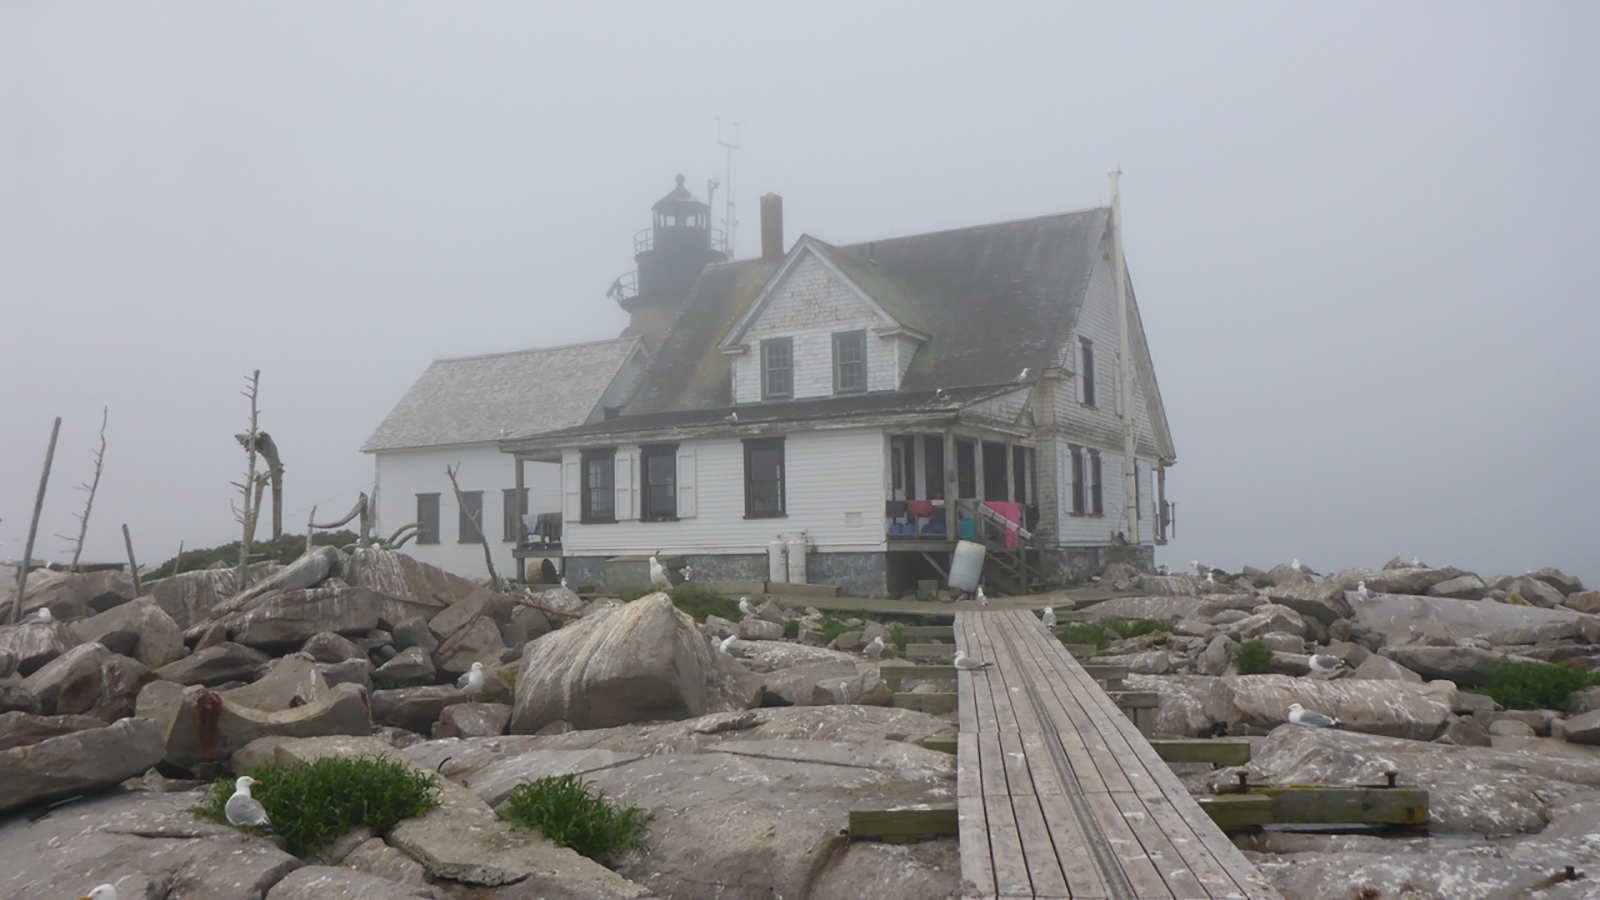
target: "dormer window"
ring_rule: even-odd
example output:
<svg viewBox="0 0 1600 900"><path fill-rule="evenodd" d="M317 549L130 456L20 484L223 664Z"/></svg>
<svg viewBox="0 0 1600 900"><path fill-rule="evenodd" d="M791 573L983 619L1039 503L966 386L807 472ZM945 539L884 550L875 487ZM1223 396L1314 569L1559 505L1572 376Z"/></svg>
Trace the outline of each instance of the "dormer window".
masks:
<svg viewBox="0 0 1600 900"><path fill-rule="evenodd" d="M865 391L867 387L865 352L866 348L866 331L853 331L833 334L833 358L834 392L838 394L860 393Z"/></svg>
<svg viewBox="0 0 1600 900"><path fill-rule="evenodd" d="M761 340L762 400L793 398L793 339L785 337Z"/></svg>

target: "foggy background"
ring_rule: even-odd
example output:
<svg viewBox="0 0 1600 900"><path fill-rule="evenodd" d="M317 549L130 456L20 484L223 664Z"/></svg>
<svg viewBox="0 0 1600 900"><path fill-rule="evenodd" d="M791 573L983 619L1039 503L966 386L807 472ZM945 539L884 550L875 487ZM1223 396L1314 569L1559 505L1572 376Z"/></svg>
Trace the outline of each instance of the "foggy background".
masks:
<svg viewBox="0 0 1600 900"><path fill-rule="evenodd" d="M238 538L230 507L246 459L232 436L247 429L242 376L261 369L261 420L286 462L286 528L343 515L374 476L360 445L432 359L615 337L627 318L603 292L632 265L632 237L680 172L697 196L725 167L714 117L743 122L732 171L738 257L759 253L757 197L783 195L786 237L852 242L1082 209L1107 203L1107 171L1122 167L1126 250L1179 458L1167 481L1178 533L1158 561L1267 566L1296 557L1323 571L1412 555L1489 574L1555 565L1600 587L1600 309L1600 6L1575 4L1071 5L802 4L549 5L478 3L68 4L0 4L0 559L20 559L53 416L64 419L35 559L66 562L84 496L103 405L109 407L108 450L84 559L123 560L120 524L129 523L141 563Z"/></svg>

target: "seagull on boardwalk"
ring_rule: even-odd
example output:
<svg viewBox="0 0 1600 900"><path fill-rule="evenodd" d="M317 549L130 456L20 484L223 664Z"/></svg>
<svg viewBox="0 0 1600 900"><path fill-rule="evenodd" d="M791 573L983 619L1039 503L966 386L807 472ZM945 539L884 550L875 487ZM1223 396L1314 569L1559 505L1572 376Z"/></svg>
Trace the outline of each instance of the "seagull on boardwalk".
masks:
<svg viewBox="0 0 1600 900"><path fill-rule="evenodd" d="M876 659L880 658L885 646L881 636L875 636L872 641L863 648L863 654L870 659Z"/></svg>
<svg viewBox="0 0 1600 900"><path fill-rule="evenodd" d="M737 424L739 420L736 412L732 412L723 420L729 425Z"/></svg>
<svg viewBox="0 0 1600 900"><path fill-rule="evenodd" d="M736 635L730 635L721 641L718 647L719 651L725 654L733 657L744 658L748 656L747 649L743 643L738 640Z"/></svg>
<svg viewBox="0 0 1600 900"><path fill-rule="evenodd" d="M1312 578L1322 577L1321 575L1303 564L1296 558L1291 561L1290 566L1292 570Z"/></svg>
<svg viewBox="0 0 1600 900"><path fill-rule="evenodd" d="M966 655L965 651L957 650L954 656L954 666L959 669L968 671L981 669L987 667L991 663L985 662L981 662Z"/></svg>
<svg viewBox="0 0 1600 900"><path fill-rule="evenodd" d="M981 607L986 607L990 604L980 584L976 589L975 596L978 603Z"/></svg>
<svg viewBox="0 0 1600 900"><path fill-rule="evenodd" d="M109 883L105 883L96 887L80 900L119 900L119 895L115 887Z"/></svg>
<svg viewBox="0 0 1600 900"><path fill-rule="evenodd" d="M236 791L225 803L225 814L228 822L237 827L272 828L271 824L263 805L251 796L251 785L259 785L261 782L249 776L240 776L236 781Z"/></svg>
<svg viewBox="0 0 1600 900"><path fill-rule="evenodd" d="M1338 719L1304 709L1299 703L1293 703L1288 708L1289 716L1287 720L1291 723L1308 727L1323 728L1338 728L1343 724Z"/></svg>
<svg viewBox="0 0 1600 900"><path fill-rule="evenodd" d="M23 618L20 624L25 625L48 625L54 623L56 620L48 607L41 607L33 611Z"/></svg>
<svg viewBox="0 0 1600 900"><path fill-rule="evenodd" d="M649 559L650 567L650 578L654 586L662 590L670 590L673 584L666 569L659 562L656 556L652 555Z"/></svg>
<svg viewBox="0 0 1600 900"><path fill-rule="evenodd" d="M1356 593L1363 599L1370 599L1375 595L1367 586L1365 580L1358 581L1358 587Z"/></svg>
<svg viewBox="0 0 1600 900"><path fill-rule="evenodd" d="M471 695L475 695L483 690L485 683L485 672L483 662L473 662L470 671L461 676L456 683L457 688Z"/></svg>
<svg viewBox="0 0 1600 900"><path fill-rule="evenodd" d="M1332 673L1338 671L1346 666L1346 662L1341 658L1329 655L1314 654L1309 657L1309 665L1312 673Z"/></svg>
<svg viewBox="0 0 1600 900"><path fill-rule="evenodd" d="M758 616L758 610L752 605L747 597L741 597L738 604L741 614L747 617Z"/></svg>
<svg viewBox="0 0 1600 900"><path fill-rule="evenodd" d="M1024 367L1016 378L1016 382L1020 383L1025 381L1028 377L1030 373L1030 367Z"/></svg>
<svg viewBox="0 0 1600 900"><path fill-rule="evenodd" d="M1046 607L1042 615L1041 621L1043 626L1047 629L1053 629L1057 623L1057 619L1053 607Z"/></svg>

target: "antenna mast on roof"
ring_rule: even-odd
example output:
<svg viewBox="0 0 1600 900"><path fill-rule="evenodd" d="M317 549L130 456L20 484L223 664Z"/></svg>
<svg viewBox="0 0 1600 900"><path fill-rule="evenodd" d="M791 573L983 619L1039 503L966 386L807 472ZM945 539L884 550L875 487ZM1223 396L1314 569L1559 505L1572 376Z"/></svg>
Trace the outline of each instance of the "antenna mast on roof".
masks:
<svg viewBox="0 0 1600 900"><path fill-rule="evenodd" d="M724 184L726 190L725 203L724 228L727 255L730 260L735 257L735 230L738 222L735 216L735 206L731 176L731 157L734 150L740 149L740 127L742 123L736 121L732 123L736 134L731 143L723 140L722 133L722 117L716 117L718 132L718 144L726 149L726 162ZM708 195L708 206L710 200Z"/></svg>

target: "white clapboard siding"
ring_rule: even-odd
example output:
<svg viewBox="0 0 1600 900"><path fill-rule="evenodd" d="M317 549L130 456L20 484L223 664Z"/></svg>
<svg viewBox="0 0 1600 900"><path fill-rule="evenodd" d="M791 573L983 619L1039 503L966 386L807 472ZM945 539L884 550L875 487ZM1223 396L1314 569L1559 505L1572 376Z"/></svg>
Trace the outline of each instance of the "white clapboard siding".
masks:
<svg viewBox="0 0 1600 900"><path fill-rule="evenodd" d="M577 522L581 516L581 459L577 453L569 453L564 455L562 466L562 493L564 498L562 510L564 525Z"/></svg>
<svg viewBox="0 0 1600 900"><path fill-rule="evenodd" d="M608 556L650 553L766 553L767 543L781 533L804 531L820 552L883 550L885 543L883 512L885 493L883 472L886 441L880 429L855 429L833 432L811 432L788 436L785 441L785 517L745 519L744 453L742 440L731 438L683 442L680 446L680 505L683 498L682 463L685 453L694 457L694 516L681 515L677 521L650 522L634 519L603 524L584 524L571 517L564 527L564 552L573 556ZM635 449L625 444L617 448L619 458ZM567 456L576 460L578 451L569 449Z"/></svg>

